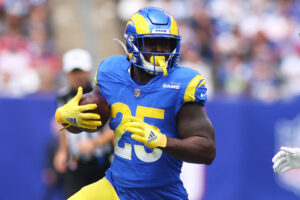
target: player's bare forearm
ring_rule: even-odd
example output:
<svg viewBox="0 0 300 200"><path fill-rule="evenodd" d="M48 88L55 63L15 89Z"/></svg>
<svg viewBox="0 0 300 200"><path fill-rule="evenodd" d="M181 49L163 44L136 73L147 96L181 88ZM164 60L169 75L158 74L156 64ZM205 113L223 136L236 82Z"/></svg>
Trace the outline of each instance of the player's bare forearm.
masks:
<svg viewBox="0 0 300 200"><path fill-rule="evenodd" d="M179 132L182 139L173 138L167 137L167 144L166 148L162 148L163 151L177 158L187 162L195 163L199 163L210 164L214 159L216 154L216 150L215 137L214 129L210 121L201 105L196 103L188 103L183 105L179 112L177 116L177 127Z"/></svg>
<svg viewBox="0 0 300 200"><path fill-rule="evenodd" d="M214 142L207 138L197 136L193 136L183 139L179 139L175 138L167 137L167 146L166 148L162 148L163 151L183 161L193 163L210 164L213 162L216 152L216 147Z"/></svg>

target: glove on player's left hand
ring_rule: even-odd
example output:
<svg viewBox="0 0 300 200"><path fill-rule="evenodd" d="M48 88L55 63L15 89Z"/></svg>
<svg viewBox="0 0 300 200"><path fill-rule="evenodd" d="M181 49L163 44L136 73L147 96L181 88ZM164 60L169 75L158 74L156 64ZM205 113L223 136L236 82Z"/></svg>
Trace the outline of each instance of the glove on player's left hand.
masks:
<svg viewBox="0 0 300 200"><path fill-rule="evenodd" d="M133 133L130 137L135 140L145 144L148 147L152 149L159 147L166 147L167 143L167 140L166 135L162 134L158 128L150 125L146 123L140 119L132 116L131 116L127 118L131 121L125 124L126 131Z"/></svg>

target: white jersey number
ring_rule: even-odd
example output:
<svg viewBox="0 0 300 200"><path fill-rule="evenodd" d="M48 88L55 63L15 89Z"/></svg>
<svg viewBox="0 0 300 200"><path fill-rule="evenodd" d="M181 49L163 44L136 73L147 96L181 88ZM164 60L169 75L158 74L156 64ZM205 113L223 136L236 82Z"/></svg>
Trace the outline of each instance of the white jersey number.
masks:
<svg viewBox="0 0 300 200"><path fill-rule="evenodd" d="M116 103L111 106L112 113L112 118L116 118L116 117L118 113L122 114L122 119L120 124L116 127L115 132L115 138L116 144L114 150L115 148L115 154L121 157L126 159L131 160L132 152L132 145L124 142L124 147L120 147L120 146L119 142L122 136L125 132L125 128L124 124L128 122L127 116L131 116L131 111L128 105L127 105L123 103ZM137 157L141 160L145 162L152 162L156 161L161 157L162 153L163 152L159 149L154 149L153 152L149 153L146 152L143 145L134 145L133 149ZM154 118L159 119L164 119L164 110L162 109L151 108L149 107L137 106L136 115L136 117L144 121L144 117Z"/></svg>

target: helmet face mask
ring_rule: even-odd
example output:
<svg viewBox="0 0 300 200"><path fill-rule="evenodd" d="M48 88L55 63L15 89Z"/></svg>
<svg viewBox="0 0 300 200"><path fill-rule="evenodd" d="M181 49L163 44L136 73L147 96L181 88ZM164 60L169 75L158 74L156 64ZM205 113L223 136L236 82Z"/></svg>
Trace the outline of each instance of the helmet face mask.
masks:
<svg viewBox="0 0 300 200"><path fill-rule="evenodd" d="M153 36L149 37L145 36L145 37L138 39L138 49L144 53L150 53L154 51L158 52L159 53L169 53L173 52L176 47L177 42L176 39L172 38L166 38L158 36L158 37ZM158 47L160 48L157 48Z"/></svg>
<svg viewBox="0 0 300 200"><path fill-rule="evenodd" d="M131 18L127 23L124 36L126 41L126 48L130 61L133 65L141 68L151 74L157 74L162 73L165 71L162 63L156 61L158 58L164 60L165 64L165 68L168 70L175 67L179 56L180 46L180 38L175 20L161 9L159 8L145 8L140 10L134 15Z"/></svg>
<svg viewBox="0 0 300 200"><path fill-rule="evenodd" d="M165 60L169 60L170 56L170 52L171 53L175 50L176 46L176 39L171 38L153 37L148 37L146 36L138 40L138 48L139 50L142 54L146 61L150 62L150 57L153 56L157 55L161 56L165 56Z"/></svg>

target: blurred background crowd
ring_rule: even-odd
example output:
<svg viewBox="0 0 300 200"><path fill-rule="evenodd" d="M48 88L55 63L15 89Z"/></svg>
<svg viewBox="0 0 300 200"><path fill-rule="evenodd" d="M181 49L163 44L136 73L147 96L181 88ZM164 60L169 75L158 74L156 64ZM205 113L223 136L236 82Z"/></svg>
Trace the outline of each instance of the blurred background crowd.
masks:
<svg viewBox="0 0 300 200"><path fill-rule="evenodd" d="M300 80L299 54L300 52L300 39L298 35L300 28L300 19L299 15L300 1L292 0L250 0L246 1L240 0L205 0L199 1L195 0L185 1L181 0L169 1L154 1L124 0L119 2L119 13L122 19L126 20L129 16L127 12L130 8L134 10L141 6L149 4L154 6L163 7L175 17L179 23L182 38L181 61L182 65L192 67L196 69L206 77L210 93L224 95L232 97L248 97L270 102L283 98L298 95L300 91L298 84Z"/></svg>
<svg viewBox="0 0 300 200"><path fill-rule="evenodd" d="M18 97L33 93L47 93L51 92L64 83L61 74L61 55L70 48L79 47L88 49L94 58L94 71L102 59L115 54L124 53L119 46L114 44L113 37L122 38L123 29L128 18L141 7L148 6L157 6L166 9L178 21L182 39L180 65L191 67L202 73L207 80L210 98L217 96L252 98L268 102L272 102L284 98L290 98L300 94L300 67L298 67L300 50L300 39L298 34L300 29L300 17L297 12L300 8L300 2L295 0L221 0L130 0L108 1L103 0L85 1L75 1L80 6L74 7L74 1L42 0L0 0L1 11L0 32L0 95Z"/></svg>
<svg viewBox="0 0 300 200"><path fill-rule="evenodd" d="M68 85L68 74L63 68L63 55L71 49L80 48L87 50L91 54L93 66L89 78L93 79L94 73L102 60L113 55L125 53L119 44L114 42L114 37L123 40L124 28L129 17L139 9L146 6L154 6L163 8L167 11L176 19L182 36L180 65L193 68L203 74L208 88L208 100L217 99L242 102L249 100L253 100L265 103L275 103L282 100L289 100L300 95L300 0L294 0L122 0L0 0L0 101L7 99L20 100L31 95L49 95L52 99L59 89ZM226 120L233 116L229 114L235 107L215 107L217 122L226 122L226 130L222 128L223 133L218 136L231 133L231 127L239 134L246 133L250 126L247 118L247 128L242 130L233 128L240 125L235 123L231 126ZM54 164L53 159L58 144L55 140L47 161L51 173L44 173L42 178L44 183L49 186L54 185L55 180L51 174ZM38 136L46 136L47 132L41 135L37 128L32 125L29 131L38 132L34 141L26 136L20 143L24 146L27 140L35 142L33 147L46 139L39 139ZM24 122L36 124L27 115L38 111L30 109L20 120L25 128L29 126ZM223 152L228 146L233 147L242 140L238 140L232 145L226 146L229 138L221 139L218 147ZM4 137L3 143L11 136L15 142L15 133L19 137L24 135L23 130ZM50 186L43 199L49 199L53 192ZM268 139L268 145L269 154L273 154L273 147ZM195 193L199 193L199 184L204 186L204 182L195 184ZM260 130L270 137L274 130ZM254 126L255 132L267 124ZM250 125L257 117L256 112L250 120ZM222 157L218 152L218 159L227 158L227 154ZM293 106L283 111L290 111L295 110ZM212 105L210 114L214 116L214 109ZM5 126L10 134L13 128ZM46 115L46 112L39 111L38 115ZM10 119L7 112L4 121ZM226 117L221 116L225 108ZM54 115L54 111L43 118ZM268 173L271 167L266 164ZM222 143L227 147L222 150ZM55 136L60 135L53 130ZM6 159L11 157L8 153ZM46 131L43 125L42 130Z"/></svg>
<svg viewBox="0 0 300 200"><path fill-rule="evenodd" d="M37 0L27 1L17 1L7 0L0 3L1 8L0 35L0 94L6 96L20 97L29 93L42 92L47 92L53 90L57 73L60 71L61 66L59 56L54 46L53 38L51 34L50 20L48 18L48 9L46 1Z"/></svg>

